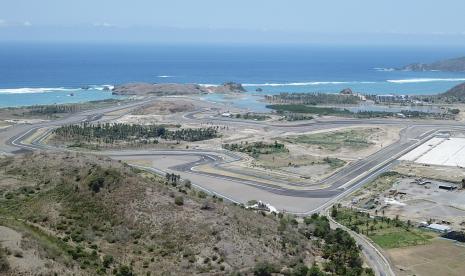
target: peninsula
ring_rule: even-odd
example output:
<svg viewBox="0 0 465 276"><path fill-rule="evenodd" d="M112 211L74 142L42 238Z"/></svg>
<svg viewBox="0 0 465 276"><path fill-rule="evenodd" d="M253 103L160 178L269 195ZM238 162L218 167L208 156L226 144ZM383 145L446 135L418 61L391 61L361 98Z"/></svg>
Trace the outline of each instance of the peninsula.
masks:
<svg viewBox="0 0 465 276"><path fill-rule="evenodd" d="M460 58L455 58L437 61L432 63L415 63L407 65L398 70L413 71L440 71L457 72L461 72L465 71L465 57L458 57Z"/></svg>

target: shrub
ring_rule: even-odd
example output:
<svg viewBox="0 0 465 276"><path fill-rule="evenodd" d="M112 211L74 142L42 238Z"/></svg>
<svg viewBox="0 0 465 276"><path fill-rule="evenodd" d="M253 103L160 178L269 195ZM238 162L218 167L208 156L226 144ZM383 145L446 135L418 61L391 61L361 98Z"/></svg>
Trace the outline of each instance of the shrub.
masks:
<svg viewBox="0 0 465 276"><path fill-rule="evenodd" d="M264 261L266 262L260 262L256 264L253 271L254 275L259 276L271 276L273 272L274 273L275 273L279 272L279 268L277 265Z"/></svg>
<svg viewBox="0 0 465 276"><path fill-rule="evenodd" d="M105 255L103 258L103 266L107 268L114 262L114 257L111 255Z"/></svg>
<svg viewBox="0 0 465 276"><path fill-rule="evenodd" d="M102 177L98 177L93 179L88 183L89 187L93 192L97 193L99 192L102 187L103 189L105 179Z"/></svg>
<svg viewBox="0 0 465 276"><path fill-rule="evenodd" d="M134 275L132 271L131 272L131 268L125 265L121 266L118 270L118 271L116 275L119 276L132 276Z"/></svg>
<svg viewBox="0 0 465 276"><path fill-rule="evenodd" d="M184 205L184 200L182 196L176 196L174 201L176 205L180 206Z"/></svg>
<svg viewBox="0 0 465 276"><path fill-rule="evenodd" d="M190 189L192 185L191 182L191 181L186 179L186 180L183 181L184 186L188 189Z"/></svg>
<svg viewBox="0 0 465 276"><path fill-rule="evenodd" d="M203 191L199 191L197 194L199 198L206 198L207 197L207 193L206 193Z"/></svg>

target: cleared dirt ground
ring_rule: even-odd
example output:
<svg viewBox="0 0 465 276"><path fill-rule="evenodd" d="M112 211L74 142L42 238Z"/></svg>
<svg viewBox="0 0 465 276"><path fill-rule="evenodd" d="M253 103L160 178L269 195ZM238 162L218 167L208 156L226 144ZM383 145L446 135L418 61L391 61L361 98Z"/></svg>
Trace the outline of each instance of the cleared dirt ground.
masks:
<svg viewBox="0 0 465 276"><path fill-rule="evenodd" d="M465 176L465 169L459 167L441 166L434 166L422 164L415 163L407 161L402 161L399 165L394 168L394 171L407 175L415 177L420 177L429 178L447 181L454 182L460 182Z"/></svg>
<svg viewBox="0 0 465 276"><path fill-rule="evenodd" d="M406 275L429 276L438 275L436 276L451 275L465 275L465 246L454 243L453 241L436 238L430 244L396 249L386 250L395 267L395 271L397 275Z"/></svg>

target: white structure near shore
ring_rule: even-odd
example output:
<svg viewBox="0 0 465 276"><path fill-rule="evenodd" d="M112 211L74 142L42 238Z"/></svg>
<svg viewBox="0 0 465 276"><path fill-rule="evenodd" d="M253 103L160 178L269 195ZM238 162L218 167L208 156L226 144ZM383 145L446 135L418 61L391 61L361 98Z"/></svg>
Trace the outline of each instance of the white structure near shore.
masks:
<svg viewBox="0 0 465 276"><path fill-rule="evenodd" d="M448 138L443 136L433 138L398 159L424 164L445 166L464 167L465 169L465 138Z"/></svg>

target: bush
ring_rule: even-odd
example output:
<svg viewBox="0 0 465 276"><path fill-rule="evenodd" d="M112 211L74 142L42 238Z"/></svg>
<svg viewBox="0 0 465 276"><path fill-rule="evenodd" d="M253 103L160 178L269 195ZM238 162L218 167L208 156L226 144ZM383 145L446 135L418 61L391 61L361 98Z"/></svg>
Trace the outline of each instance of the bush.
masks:
<svg viewBox="0 0 465 276"><path fill-rule="evenodd" d="M104 178L100 176L90 180L88 186L89 184L89 188L94 192L97 193L99 192L101 188L103 188L105 180Z"/></svg>
<svg viewBox="0 0 465 276"><path fill-rule="evenodd" d="M176 205L180 206L184 205L184 200L182 196L176 196L174 201Z"/></svg>
<svg viewBox="0 0 465 276"><path fill-rule="evenodd" d="M110 255L105 255L103 258L103 266L107 268L114 262L114 257Z"/></svg>
<svg viewBox="0 0 465 276"><path fill-rule="evenodd" d="M191 182L191 181L186 179L186 180L183 181L184 186L188 189L190 189L192 185Z"/></svg>
<svg viewBox="0 0 465 276"><path fill-rule="evenodd" d="M206 193L203 191L198 191L197 195L198 195L199 198L206 198L207 197L207 193Z"/></svg>
<svg viewBox="0 0 465 276"><path fill-rule="evenodd" d="M132 271L131 272L131 268L125 265L121 266L118 270L118 271L116 275L119 276L132 276L134 275Z"/></svg>
<svg viewBox="0 0 465 276"><path fill-rule="evenodd" d="M273 272L274 273L275 273L279 272L279 268L277 265L264 261L266 262L260 262L255 265L253 273L257 276L271 276Z"/></svg>

